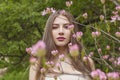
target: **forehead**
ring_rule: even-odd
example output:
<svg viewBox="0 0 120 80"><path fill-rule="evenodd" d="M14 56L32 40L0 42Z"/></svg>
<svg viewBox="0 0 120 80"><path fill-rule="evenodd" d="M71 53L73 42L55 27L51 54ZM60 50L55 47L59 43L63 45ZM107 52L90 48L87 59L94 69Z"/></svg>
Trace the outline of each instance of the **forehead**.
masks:
<svg viewBox="0 0 120 80"><path fill-rule="evenodd" d="M60 15L56 17L53 23L54 24L65 24L70 23L67 17L63 16L64 15Z"/></svg>

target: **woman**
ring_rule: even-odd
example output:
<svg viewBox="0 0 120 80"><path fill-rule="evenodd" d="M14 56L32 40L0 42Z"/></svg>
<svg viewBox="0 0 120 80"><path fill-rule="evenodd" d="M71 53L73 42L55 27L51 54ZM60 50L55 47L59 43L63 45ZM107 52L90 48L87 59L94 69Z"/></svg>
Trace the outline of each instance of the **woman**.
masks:
<svg viewBox="0 0 120 80"><path fill-rule="evenodd" d="M78 32L78 27L76 23L75 25L75 21L72 15L66 11L62 10L60 10L50 15L50 16L47 21L45 28L44 34L43 37L43 41L45 42L46 46L46 53L45 57L47 61L52 61L54 62L54 66L50 69L47 69L46 73L44 74L41 73L40 70L43 66L42 67L42 63L39 58L37 63L36 61L36 65L31 65L30 69L29 80L56 80L54 79L61 80L91 80L91 77L89 75L90 71L92 71L93 67L93 63L91 59L89 58L88 57L87 63L84 63L80 53L81 49L81 46L78 40L72 37L73 34L77 32ZM70 44L68 43L75 45L73 44L77 44L77 48L79 48L79 53L78 55L74 57L69 54L70 52L68 44ZM57 53L55 57L52 53L50 52L54 50L56 50ZM64 60L60 60L60 56L61 56L64 55ZM68 27L72 25L72 28L70 28ZM59 64L59 69L58 67ZM74 25L74 29L73 27Z"/></svg>

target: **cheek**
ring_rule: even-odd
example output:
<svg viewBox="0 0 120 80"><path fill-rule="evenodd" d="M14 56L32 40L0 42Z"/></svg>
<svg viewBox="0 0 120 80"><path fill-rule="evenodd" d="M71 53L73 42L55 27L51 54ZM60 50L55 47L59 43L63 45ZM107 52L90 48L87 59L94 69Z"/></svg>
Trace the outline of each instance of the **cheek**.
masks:
<svg viewBox="0 0 120 80"><path fill-rule="evenodd" d="M70 31L68 31L66 37L67 35L68 39L69 41L72 35Z"/></svg>
<svg viewBox="0 0 120 80"><path fill-rule="evenodd" d="M52 36L53 40L54 40L57 34L56 31L52 31Z"/></svg>

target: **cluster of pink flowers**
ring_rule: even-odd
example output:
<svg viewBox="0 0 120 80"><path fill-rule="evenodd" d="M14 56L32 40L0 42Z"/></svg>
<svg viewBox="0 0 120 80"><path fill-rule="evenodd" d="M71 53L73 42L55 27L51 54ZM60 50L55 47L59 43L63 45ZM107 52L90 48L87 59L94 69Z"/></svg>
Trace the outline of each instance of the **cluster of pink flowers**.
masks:
<svg viewBox="0 0 120 80"><path fill-rule="evenodd" d="M92 32L92 37L95 37L93 38L98 37L101 35L101 32L99 31L94 31L96 32Z"/></svg>
<svg viewBox="0 0 120 80"><path fill-rule="evenodd" d="M72 24L67 27L72 31L73 31L74 27L74 25Z"/></svg>
<svg viewBox="0 0 120 80"><path fill-rule="evenodd" d="M83 35L83 32L79 31L81 32L77 32L73 34L73 37L77 39L78 40L80 40Z"/></svg>
<svg viewBox="0 0 120 80"><path fill-rule="evenodd" d="M58 54L58 50L55 50L51 51L51 54L55 56Z"/></svg>
<svg viewBox="0 0 120 80"><path fill-rule="evenodd" d="M107 80L107 77L105 73L99 69L95 69L97 70L91 72L91 75L93 79L98 80Z"/></svg>
<svg viewBox="0 0 120 80"><path fill-rule="evenodd" d="M120 73L116 72L113 72L105 73L99 69L95 69L97 70L91 72L91 75L94 80L119 80L120 78Z"/></svg>
<svg viewBox="0 0 120 80"><path fill-rule="evenodd" d="M47 67L50 68L54 67L54 65L55 65L53 61L50 61L46 62Z"/></svg>
<svg viewBox="0 0 120 80"><path fill-rule="evenodd" d="M26 48L26 52L32 56L30 57L30 63L33 64L36 62L37 58L45 56L46 53L46 46L44 42L40 40L35 44L32 47ZM38 57L36 58L36 57Z"/></svg>
<svg viewBox="0 0 120 80"><path fill-rule="evenodd" d="M65 10L61 10L59 14L64 15L65 15Z"/></svg>
<svg viewBox="0 0 120 80"><path fill-rule="evenodd" d="M111 22L115 22L116 20L120 21L120 17L119 13L120 9L120 6L116 6L116 10L118 11L113 11L113 16L111 16L111 20L112 18Z"/></svg>
<svg viewBox="0 0 120 80"><path fill-rule="evenodd" d="M66 1L66 6L69 7L74 3L71 1Z"/></svg>
<svg viewBox="0 0 120 80"><path fill-rule="evenodd" d="M118 5L118 7L117 5L115 9L118 11L120 11L120 5Z"/></svg>
<svg viewBox="0 0 120 80"><path fill-rule="evenodd" d="M46 9L42 11L41 15L44 16L44 15L56 12L57 11L53 8L51 8L47 7Z"/></svg>
<svg viewBox="0 0 120 80"><path fill-rule="evenodd" d="M117 72L111 72L107 73L108 80L120 80L120 74Z"/></svg>
<svg viewBox="0 0 120 80"><path fill-rule="evenodd" d="M109 55L105 55L101 57L104 59L107 60L109 57Z"/></svg>
<svg viewBox="0 0 120 80"><path fill-rule="evenodd" d="M117 59L113 61L113 64L116 66L120 66L120 57L117 58Z"/></svg>
<svg viewBox="0 0 120 80"><path fill-rule="evenodd" d="M116 37L120 38L120 32L116 32L115 35Z"/></svg>

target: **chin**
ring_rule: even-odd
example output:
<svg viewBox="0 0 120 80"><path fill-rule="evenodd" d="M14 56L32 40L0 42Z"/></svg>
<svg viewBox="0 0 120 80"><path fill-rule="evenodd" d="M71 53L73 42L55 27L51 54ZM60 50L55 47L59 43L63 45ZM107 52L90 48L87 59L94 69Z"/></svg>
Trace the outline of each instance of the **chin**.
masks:
<svg viewBox="0 0 120 80"><path fill-rule="evenodd" d="M67 43L60 43L55 45L58 45L56 46L63 47L67 45Z"/></svg>

